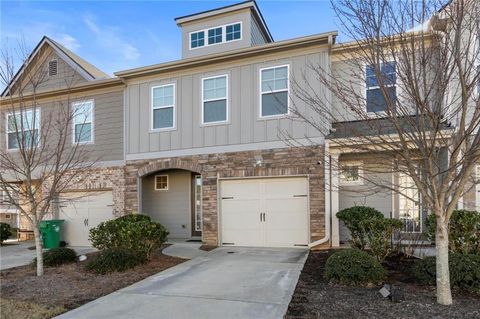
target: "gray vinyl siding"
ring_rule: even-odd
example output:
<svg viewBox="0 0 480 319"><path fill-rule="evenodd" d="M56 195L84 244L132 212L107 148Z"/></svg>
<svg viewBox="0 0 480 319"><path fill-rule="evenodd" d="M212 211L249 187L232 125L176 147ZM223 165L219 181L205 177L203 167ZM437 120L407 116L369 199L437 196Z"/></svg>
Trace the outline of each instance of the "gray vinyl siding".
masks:
<svg viewBox="0 0 480 319"><path fill-rule="evenodd" d="M155 221L160 223L166 227L169 232L169 238L191 238L191 203L190 199L191 185L191 172L180 170L169 170L164 172L147 176L142 179L142 213L150 216ZM155 190L154 183L155 175L168 175L168 190Z"/></svg>
<svg viewBox="0 0 480 319"><path fill-rule="evenodd" d="M53 90L72 87L87 82L87 80L83 77L73 68L56 54L49 46L45 46L36 58L39 59L33 63L37 66L40 62L40 68L34 67L34 69L38 71L34 74L39 74L41 69L47 75L42 79L36 89L37 92L42 91ZM34 91L33 90L33 86L27 81L31 75L27 76L20 76L20 81L24 87L21 92L24 96ZM57 60L57 75L52 76L48 76L48 63L53 60Z"/></svg>
<svg viewBox="0 0 480 319"><path fill-rule="evenodd" d="M217 53L243 48L250 47L252 42L251 37L252 17L249 11L245 10L236 13L225 15L202 21L182 25L182 56L184 59L194 57ZM190 32L194 32L223 25L235 23L240 21L242 24L242 35L241 40L232 41L214 45L191 49L190 48ZM207 43L209 33L205 32L205 43Z"/></svg>
<svg viewBox="0 0 480 319"><path fill-rule="evenodd" d="M296 139L322 137L322 134L302 121L296 121L289 117L270 119L259 119L260 102L259 81L260 68L290 64L290 80L301 79L303 71L311 82L312 87L317 87L319 96L326 94L321 84L316 82L312 69L308 68L309 64L319 64L326 68L328 64L328 53L323 49L316 53L266 61L259 57L259 62L246 64L238 64L234 67L220 68L212 65L209 72L194 72L177 77L164 78L160 77L140 83L127 84L127 104L126 108L127 116L127 135L126 148L127 154L196 149L214 146L218 147L222 146L282 141L284 137L279 134L284 133ZM201 85L202 78L221 74L228 74L228 106L229 110L228 123L219 125L206 126L201 124ZM176 83L176 126L174 130L158 132L150 130L151 126L151 87L168 83ZM290 104L310 114L305 104L295 97L291 88L290 93L291 99Z"/></svg>
<svg viewBox="0 0 480 319"><path fill-rule="evenodd" d="M90 100L94 100L94 144L79 145L79 148L85 149L88 160L92 160L96 162L113 161L123 160L124 156L123 147L123 89L119 88L118 90L106 93L72 96L67 100L67 98L58 97L55 101L47 102L39 101L40 117L42 123L40 127L41 136L49 135L50 140L55 138L53 132L57 126L53 123L50 129L47 129L47 123L57 115L60 114L58 108L66 108L69 103L85 101ZM5 131L6 115L11 112L11 107L7 106L1 111L0 138L0 148L6 149L6 136ZM70 147L73 143L73 123L68 129L67 147ZM16 154L13 150L11 154ZM64 152L68 153L68 149Z"/></svg>
<svg viewBox="0 0 480 319"><path fill-rule="evenodd" d="M265 37L258 24L256 19L252 18L251 21L251 42L252 46L268 43Z"/></svg>

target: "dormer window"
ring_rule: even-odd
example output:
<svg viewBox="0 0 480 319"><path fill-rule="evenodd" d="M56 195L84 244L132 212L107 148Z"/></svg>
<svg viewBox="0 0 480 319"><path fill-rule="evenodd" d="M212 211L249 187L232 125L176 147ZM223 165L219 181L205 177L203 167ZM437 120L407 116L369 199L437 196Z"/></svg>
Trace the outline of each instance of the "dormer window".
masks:
<svg viewBox="0 0 480 319"><path fill-rule="evenodd" d="M226 41L229 41L241 39L241 23L235 23L237 24L227 25L226 28Z"/></svg>
<svg viewBox="0 0 480 319"><path fill-rule="evenodd" d="M205 44L205 39L204 41L205 36L205 32L204 31L201 31L197 32L191 33L191 48L203 47Z"/></svg>
<svg viewBox="0 0 480 319"><path fill-rule="evenodd" d="M236 22L228 25L217 26L207 29L196 31L190 33L190 50L194 49L228 42L237 41L242 39L242 22Z"/></svg>
<svg viewBox="0 0 480 319"><path fill-rule="evenodd" d="M220 43L222 42L222 33L223 28L222 27L218 27L218 28L209 29L208 32L208 44L210 45Z"/></svg>

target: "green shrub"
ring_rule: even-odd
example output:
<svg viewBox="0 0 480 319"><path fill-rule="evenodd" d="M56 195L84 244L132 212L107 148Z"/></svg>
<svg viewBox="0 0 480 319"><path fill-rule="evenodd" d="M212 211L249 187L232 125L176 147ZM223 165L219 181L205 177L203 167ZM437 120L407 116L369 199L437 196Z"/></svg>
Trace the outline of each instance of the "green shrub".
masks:
<svg viewBox="0 0 480 319"><path fill-rule="evenodd" d="M351 235L351 241L352 246L363 250L366 245L366 240L364 230L360 224L363 220L376 219L374 218L380 219L384 218L382 213L375 209L370 207L360 206L354 206L349 208L341 210L336 215L338 219L344 222L346 226L349 230Z"/></svg>
<svg viewBox="0 0 480 319"><path fill-rule="evenodd" d="M345 249L334 253L327 259L325 271L325 276L328 280L345 284L359 284L380 283L385 276L385 271L381 264L366 252L356 249Z"/></svg>
<svg viewBox="0 0 480 319"><path fill-rule="evenodd" d="M151 221L149 216L137 214L123 216L116 219L104 222L95 227L90 230L90 239L93 246L101 250L112 248L123 248L132 250L143 254L146 258L150 258L152 253L164 243L169 232L159 223Z"/></svg>
<svg viewBox="0 0 480 319"><path fill-rule="evenodd" d="M373 218L362 220L359 224L361 230L364 235L365 241L371 252L376 258L377 260L381 262L389 255L390 255L395 248L392 243L392 236L401 229L403 225L402 221L395 219L388 219L381 217L383 218Z"/></svg>
<svg viewBox="0 0 480 319"><path fill-rule="evenodd" d="M105 274L117 271L120 272L133 268L138 265L145 263L146 259L144 255L140 253L133 251L129 249L121 248L110 248L99 252L97 256L93 257L93 259L87 263L86 268L88 270L100 274Z"/></svg>
<svg viewBox="0 0 480 319"><path fill-rule="evenodd" d="M455 210L451 216L448 229L449 233L449 247L450 251L466 254L480 254L480 212L463 210ZM433 214L428 216L425 223L427 231L427 234L430 240L435 241L436 219Z"/></svg>
<svg viewBox="0 0 480 319"><path fill-rule="evenodd" d="M9 238L12 234L10 225L6 223L0 222L0 243L1 243Z"/></svg>
<svg viewBox="0 0 480 319"><path fill-rule="evenodd" d="M55 267L63 264L75 262L77 257L76 252L72 249L64 247L59 247L57 248L53 248L43 252L43 258L45 266ZM36 259L35 257L32 264L36 264Z"/></svg>
<svg viewBox="0 0 480 319"><path fill-rule="evenodd" d="M452 287L455 287L473 292L480 293L480 255L456 253L449 253L449 259L450 281ZM413 272L416 278L427 284L434 285L436 281L436 257L431 256L417 262L413 269Z"/></svg>

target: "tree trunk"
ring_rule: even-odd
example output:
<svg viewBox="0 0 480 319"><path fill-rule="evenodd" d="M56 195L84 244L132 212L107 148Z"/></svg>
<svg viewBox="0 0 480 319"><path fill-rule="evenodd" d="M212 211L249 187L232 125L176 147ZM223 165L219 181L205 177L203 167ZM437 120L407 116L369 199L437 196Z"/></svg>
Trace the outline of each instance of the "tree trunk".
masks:
<svg viewBox="0 0 480 319"><path fill-rule="evenodd" d="M448 226L444 222L437 218L436 235L436 276L437 298L437 303L444 305L452 305L452 299L450 283L449 267L448 232Z"/></svg>
<svg viewBox="0 0 480 319"><path fill-rule="evenodd" d="M41 235L39 229L39 225L37 224L38 225L34 225L33 229L35 238L36 256L37 276L41 276L44 274L43 259L43 245Z"/></svg>

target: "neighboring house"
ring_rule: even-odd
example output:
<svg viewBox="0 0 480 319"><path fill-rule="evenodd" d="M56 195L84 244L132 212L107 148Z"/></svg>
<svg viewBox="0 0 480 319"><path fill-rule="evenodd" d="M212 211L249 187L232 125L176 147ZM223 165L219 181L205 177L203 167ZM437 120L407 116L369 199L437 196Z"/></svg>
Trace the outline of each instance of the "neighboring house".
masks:
<svg viewBox="0 0 480 319"><path fill-rule="evenodd" d="M64 239L72 245L88 245L88 229L95 226L100 222L124 214L124 194L123 190L124 180L123 125L124 119L123 112L124 84L117 78L111 78L67 49L48 37L44 37L18 72L11 83L2 94L1 106L2 120L0 126L1 133L0 144L3 150L14 156L18 148L14 131L4 125L14 119L11 106L19 103L32 104L26 101L34 97L38 106L35 115L40 120L35 128L41 131L48 115L63 111L70 106L77 115L71 126L71 136L68 147L78 142L81 148L87 149L92 161L96 162L95 167L83 173L87 177L73 189L58 195L60 200L53 205L52 217L65 219ZM46 77L33 93L30 79L39 75ZM29 229L30 225L23 216L18 226L22 229ZM25 109L24 119L34 116L31 111ZM12 179L11 183L20 183L17 187L21 187L21 181ZM83 119L77 122L77 117Z"/></svg>
<svg viewBox="0 0 480 319"><path fill-rule="evenodd" d="M117 72L112 79L49 38L43 38L20 74L33 64L57 71L43 91L37 93L43 111L69 95L72 101L93 110L91 140L82 147L88 147L101 158L98 167L87 173L89 180L70 191L83 194L82 200L60 201L53 217L66 219L64 238L73 245L88 245L88 229L104 220L129 213L142 213L163 224L170 233L169 238L200 240L210 245L262 246L281 247L329 245L337 246L348 239L348 231L340 225L335 215L338 210L355 205L367 205L377 208L388 217L405 217L405 231L419 233L423 231L422 222L426 215L413 203L382 189L373 189L361 179L366 167L380 164L369 154L360 154L336 147L334 141L362 128L362 122L347 116L344 122L324 123L325 133L292 116L290 106L308 111L307 105L292 92L292 79L304 79L319 97L331 98L331 94L315 75L310 65L316 65L335 74L346 66L339 53L343 46L335 44L336 31L275 42L254 0L178 18L176 22L182 31L182 59L175 61ZM464 205L469 208L480 207L480 187L473 186L464 200ZM411 183L407 177L383 173L376 176L386 181L399 177L406 184ZM331 159L341 162L341 173L330 167ZM1 134L0 145L9 148L6 136ZM14 92L21 81L13 81L10 92ZM75 196L67 193L58 195L63 199ZM365 90L365 83L357 83L359 90ZM72 89L61 86L72 82ZM1 104L7 103L5 92Z"/></svg>

